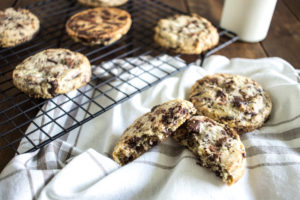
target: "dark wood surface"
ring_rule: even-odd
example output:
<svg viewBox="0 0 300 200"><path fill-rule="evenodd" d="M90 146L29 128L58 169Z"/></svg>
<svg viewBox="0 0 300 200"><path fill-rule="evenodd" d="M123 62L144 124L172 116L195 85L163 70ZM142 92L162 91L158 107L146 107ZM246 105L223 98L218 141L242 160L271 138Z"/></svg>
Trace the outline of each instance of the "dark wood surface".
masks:
<svg viewBox="0 0 300 200"><path fill-rule="evenodd" d="M258 43L251 43L237 42L217 52L216 54L227 56L229 58L237 57L248 58L277 57L280 57L286 60L294 66L295 68L300 69L300 58L299 54L300 50L300 0L278 0L267 38L263 41ZM224 0L160 0L163 2L178 9L188 12L198 13L198 14L207 18L216 24L219 24L223 4ZM4 167L14 155L14 151L9 150L0 150L0 172ZM0 0L0 10L11 6L14 0ZM27 5L38 0L18 0L17 6ZM10 127L0 127L1 131Z"/></svg>

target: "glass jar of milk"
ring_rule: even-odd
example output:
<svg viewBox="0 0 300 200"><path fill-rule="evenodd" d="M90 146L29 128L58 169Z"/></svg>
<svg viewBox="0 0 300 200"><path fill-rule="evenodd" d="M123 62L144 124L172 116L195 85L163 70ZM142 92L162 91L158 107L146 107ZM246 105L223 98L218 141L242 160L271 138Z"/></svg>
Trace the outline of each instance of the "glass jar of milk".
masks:
<svg viewBox="0 0 300 200"><path fill-rule="evenodd" d="M266 37L270 24L273 14L277 0L225 0L225 1L221 18L220 26L224 28L232 31L238 34L240 40L248 42L258 42L262 40Z"/></svg>

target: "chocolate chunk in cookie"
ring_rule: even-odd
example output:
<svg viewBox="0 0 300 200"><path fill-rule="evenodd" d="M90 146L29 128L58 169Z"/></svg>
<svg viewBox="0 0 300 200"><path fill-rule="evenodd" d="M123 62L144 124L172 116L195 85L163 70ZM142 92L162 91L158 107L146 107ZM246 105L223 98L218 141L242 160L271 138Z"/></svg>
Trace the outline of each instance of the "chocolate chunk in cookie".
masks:
<svg viewBox="0 0 300 200"><path fill-rule="evenodd" d="M192 15L177 15L164 19L159 20L158 24L155 28L155 33L154 40L160 45L165 48L170 49L178 53L191 54L198 54L211 48L217 45L219 40L219 36L216 28L206 19L197 15L196 13Z"/></svg>
<svg viewBox="0 0 300 200"><path fill-rule="evenodd" d="M271 99L268 93L256 82L250 78L238 75L228 74L216 74L207 76L197 81L193 86L190 93L190 99L197 109L197 113L211 118L221 123L227 124L230 127L235 129L240 134L252 131L262 126L271 113L272 105Z"/></svg>
<svg viewBox="0 0 300 200"><path fill-rule="evenodd" d="M204 116L194 116L189 119L173 134L173 138L179 143L186 147L191 151L198 157L200 165L208 168L217 174L216 175L221 177L223 181L229 185L234 183L241 178L244 172L245 168L245 150L244 146L240 140L239 135L232 129L224 125Z"/></svg>
<svg viewBox="0 0 300 200"><path fill-rule="evenodd" d="M74 15L67 21L66 26L67 33L72 37L75 41L80 42L85 45L95 45L99 44L108 45L118 40L127 33L130 28L132 21L129 13L123 10L115 8L101 8L97 8L85 10Z"/></svg>
<svg viewBox="0 0 300 200"><path fill-rule="evenodd" d="M156 106L151 109L151 111L143 115L134 121L131 126L128 127L122 135L115 147L113 153L113 159L121 165L124 165L140 156L142 154L150 149L154 146L161 142L169 136L181 125L196 112L196 110L190 101L176 99Z"/></svg>

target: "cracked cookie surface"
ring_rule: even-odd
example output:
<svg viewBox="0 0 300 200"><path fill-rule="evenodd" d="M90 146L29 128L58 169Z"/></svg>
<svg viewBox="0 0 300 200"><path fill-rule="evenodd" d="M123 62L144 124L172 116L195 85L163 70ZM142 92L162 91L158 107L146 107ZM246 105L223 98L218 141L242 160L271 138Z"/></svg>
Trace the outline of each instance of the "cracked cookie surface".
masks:
<svg viewBox="0 0 300 200"><path fill-rule="evenodd" d="M217 176L221 177L223 181L229 185L233 184L241 178L244 172L245 168L245 150L244 146L241 141L238 134L232 129L207 117L203 116L193 116L184 123L172 136L176 141L186 147L191 151L197 156L199 160L199 164L204 167L208 168L214 172Z"/></svg>
<svg viewBox="0 0 300 200"><path fill-rule="evenodd" d="M127 33L130 28L132 23L130 14L124 10L116 8L103 8L99 7L82 11L72 16L68 20L66 24L66 30L69 35L74 41L79 42L85 45L95 45L99 44L108 45L118 40Z"/></svg>
<svg viewBox="0 0 300 200"><path fill-rule="evenodd" d="M3 11L0 11L0 46L5 48L9 47L13 47L23 43L27 41L31 40L38 31L40 27L40 23L38 18L32 13L28 10L19 8L20 9L8 8Z"/></svg>
<svg viewBox="0 0 300 200"><path fill-rule="evenodd" d="M119 6L124 4L129 0L78 0L78 2L84 5L95 7L112 7Z"/></svg>
<svg viewBox="0 0 300 200"><path fill-rule="evenodd" d="M114 149L113 154L113 159L121 165L124 165L140 156L142 154L164 140L189 118L196 113L196 110L190 101L176 99L167 102L156 106L151 109L151 111L141 116L134 121L124 132L121 136Z"/></svg>
<svg viewBox="0 0 300 200"><path fill-rule="evenodd" d="M230 127L235 129L240 134L252 131L262 126L264 122L268 119L272 109L272 102L268 93L256 82L250 78L238 75L228 74L215 74L206 76L199 80L192 86L189 98L196 108L199 115L203 115L211 118L221 123L227 124Z"/></svg>
<svg viewBox="0 0 300 200"><path fill-rule="evenodd" d="M154 40L161 46L165 48L173 50L174 52L188 54L198 54L211 48L217 45L219 40L219 36L216 28L206 19L197 15L198 14L192 14L191 16L187 15L177 15L164 19L159 20L158 24L155 28L155 33Z"/></svg>
<svg viewBox="0 0 300 200"><path fill-rule="evenodd" d="M59 94L63 94L78 88L86 84L90 80L91 76L91 67L88 59L83 55L81 53L73 52L67 49L47 49L27 58L21 63L17 66L13 72L13 82L16 87L31 97L38 98L52 98Z"/></svg>

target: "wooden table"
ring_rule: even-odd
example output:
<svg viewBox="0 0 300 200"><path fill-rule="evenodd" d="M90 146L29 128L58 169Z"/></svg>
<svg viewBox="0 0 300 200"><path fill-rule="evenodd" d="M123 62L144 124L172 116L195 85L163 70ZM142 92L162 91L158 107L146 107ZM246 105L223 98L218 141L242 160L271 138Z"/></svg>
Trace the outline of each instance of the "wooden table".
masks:
<svg viewBox="0 0 300 200"><path fill-rule="evenodd" d="M300 4L299 0L278 0L277 4L267 38L263 41L258 43L251 43L237 42L217 52L217 54L223 55L231 58L235 57L250 58L275 57L280 57L286 60L294 66L295 68L300 69L300 58L299 54L300 50L300 25L299 21L300 17ZM216 24L219 24L223 4L223 0L161 0L162 2L181 10L192 13L196 13L207 18ZM2 150L0 153L0 172L13 156L15 152L8 150ZM0 10L11 6L14 0L0 0ZM38 0L19 0L16 6L23 6Z"/></svg>

